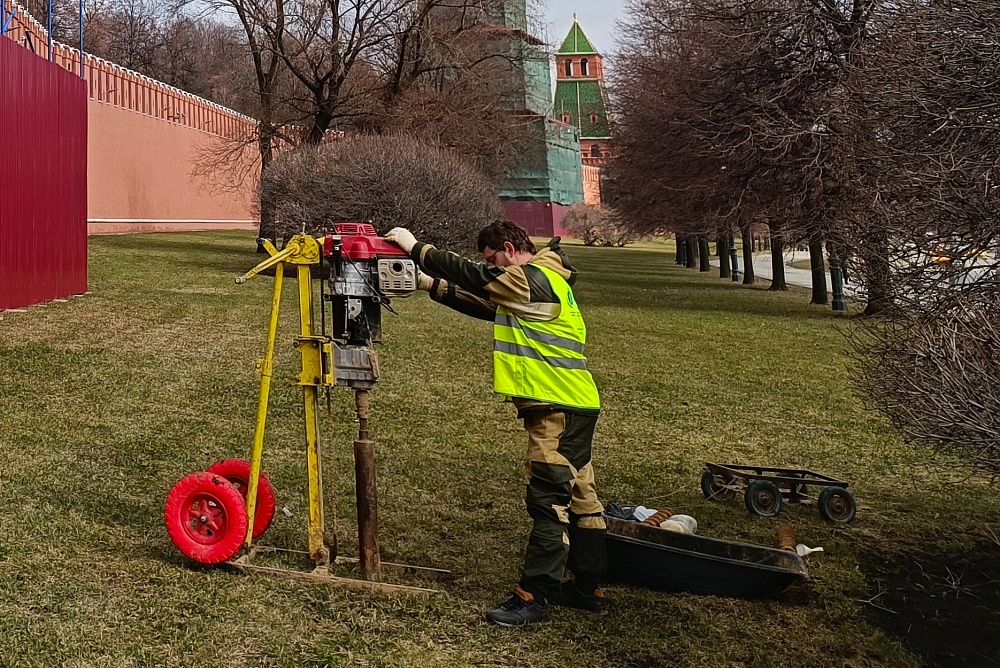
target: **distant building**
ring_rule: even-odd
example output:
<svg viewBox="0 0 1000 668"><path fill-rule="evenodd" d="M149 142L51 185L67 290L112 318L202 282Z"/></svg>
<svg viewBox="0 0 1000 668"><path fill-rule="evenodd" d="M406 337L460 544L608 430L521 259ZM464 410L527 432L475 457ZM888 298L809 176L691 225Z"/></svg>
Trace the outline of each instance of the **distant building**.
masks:
<svg viewBox="0 0 1000 668"><path fill-rule="evenodd" d="M557 80L553 115L564 123L577 127L579 131L587 203L600 205L600 185L602 169L614 155L612 140L610 106L604 79L603 58L590 41L574 15L574 24L556 55Z"/></svg>
<svg viewBox="0 0 1000 668"><path fill-rule="evenodd" d="M556 55L557 78L554 111L557 118L579 129L584 165L603 166L613 154L608 95L604 80L603 59L587 37L574 15L574 24Z"/></svg>
<svg viewBox="0 0 1000 668"><path fill-rule="evenodd" d="M519 164L507 173L501 185L501 198L508 216L536 236L562 235L561 221L572 204L584 201L582 158L577 128L552 117L550 57L542 41L532 34L527 21L526 0L497 0L499 7L490 12L501 31L507 35L512 53L528 54L522 66L512 70L514 92L510 97L510 110L516 122L524 125L527 141Z"/></svg>

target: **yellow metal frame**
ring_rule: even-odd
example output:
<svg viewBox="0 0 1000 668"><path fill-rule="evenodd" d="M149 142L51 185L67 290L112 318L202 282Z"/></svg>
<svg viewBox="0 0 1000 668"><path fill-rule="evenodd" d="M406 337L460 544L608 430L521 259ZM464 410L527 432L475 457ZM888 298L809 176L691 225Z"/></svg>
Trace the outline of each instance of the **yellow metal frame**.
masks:
<svg viewBox="0 0 1000 668"><path fill-rule="evenodd" d="M275 275L264 358L257 362L256 369L261 376L254 434L250 460L251 466L247 492L247 512L251 519L255 514L270 391L274 368L274 353L277 334L285 267L288 263L296 267L299 313L299 334L294 341L301 357L301 371L296 377L297 386L302 386L306 441L309 509L308 554L316 566L312 572L305 573L251 564L252 558L262 552L305 553L253 545L253 520L249 521L243 555L229 563L241 569L306 578L346 587L408 592L427 596L436 592L430 589L377 582L378 573L366 575L372 580L357 580L329 575L332 552L326 543L319 421L319 389L336 386L332 338L314 332L314 299L311 267L320 263L323 239L304 235L295 235L280 252L268 239L259 241L271 256L235 281L240 284L273 267ZM381 562L379 566L407 575L421 575L439 579L447 578L451 574L445 570ZM334 556L334 563L358 563L356 559Z"/></svg>

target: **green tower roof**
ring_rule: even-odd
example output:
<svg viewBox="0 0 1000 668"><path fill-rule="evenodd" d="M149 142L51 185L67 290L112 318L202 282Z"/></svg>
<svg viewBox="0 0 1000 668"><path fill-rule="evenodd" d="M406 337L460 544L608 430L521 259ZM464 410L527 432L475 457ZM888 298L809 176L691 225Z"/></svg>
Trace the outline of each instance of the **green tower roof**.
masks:
<svg viewBox="0 0 1000 668"><path fill-rule="evenodd" d="M606 94L601 82L597 80L560 80L557 84L554 103L554 116L558 119L562 119L564 113L569 116L569 123L579 128L581 139L610 139L611 135Z"/></svg>
<svg viewBox="0 0 1000 668"><path fill-rule="evenodd" d="M559 55L600 55L585 34L574 15L574 24L565 40L557 53Z"/></svg>

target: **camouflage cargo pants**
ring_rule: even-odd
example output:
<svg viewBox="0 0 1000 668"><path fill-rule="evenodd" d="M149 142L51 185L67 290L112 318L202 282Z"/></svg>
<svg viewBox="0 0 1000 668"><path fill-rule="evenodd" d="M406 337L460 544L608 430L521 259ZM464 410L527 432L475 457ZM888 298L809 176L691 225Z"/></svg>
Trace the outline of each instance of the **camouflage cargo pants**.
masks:
<svg viewBox="0 0 1000 668"><path fill-rule="evenodd" d="M528 446L526 466L526 507L533 524L528 543L520 586L534 595L548 598L558 590L568 567L582 591L589 592L602 581L606 568L605 536L606 525L602 516L603 507L597 497L594 473L591 460L592 444L597 417L546 409L527 412L524 417L524 425L528 435Z"/></svg>

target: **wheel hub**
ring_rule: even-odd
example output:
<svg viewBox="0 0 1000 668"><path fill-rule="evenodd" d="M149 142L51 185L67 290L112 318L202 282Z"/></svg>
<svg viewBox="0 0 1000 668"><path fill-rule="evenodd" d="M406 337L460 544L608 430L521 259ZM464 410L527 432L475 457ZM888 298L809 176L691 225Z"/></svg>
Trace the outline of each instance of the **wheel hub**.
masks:
<svg viewBox="0 0 1000 668"><path fill-rule="evenodd" d="M772 510L776 504L776 498L770 490L763 489L756 492L754 500L757 506L762 510L766 512Z"/></svg>
<svg viewBox="0 0 1000 668"><path fill-rule="evenodd" d="M849 507L845 499L840 496L835 496L830 499L829 506L830 513L838 517L846 517L849 513Z"/></svg>
<svg viewBox="0 0 1000 668"><path fill-rule="evenodd" d="M218 500L211 498L207 493L201 493L194 496L190 501L187 516L187 520L184 524L191 539L201 544L210 545L219 541L225 533L227 525L227 519L225 510Z"/></svg>

